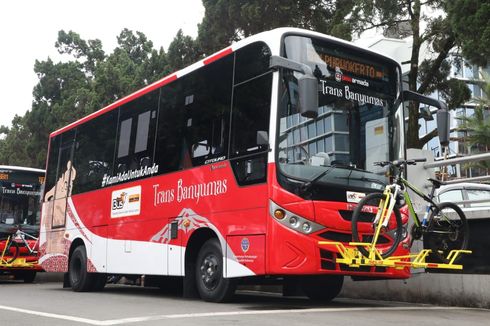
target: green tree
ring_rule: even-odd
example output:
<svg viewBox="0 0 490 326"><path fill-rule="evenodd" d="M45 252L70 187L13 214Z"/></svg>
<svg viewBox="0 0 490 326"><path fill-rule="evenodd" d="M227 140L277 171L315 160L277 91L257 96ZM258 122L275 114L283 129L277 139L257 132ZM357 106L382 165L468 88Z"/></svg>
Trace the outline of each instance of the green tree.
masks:
<svg viewBox="0 0 490 326"><path fill-rule="evenodd" d="M22 117L16 115L10 128L2 126L0 132L3 136L0 140L0 160L6 164L44 167L49 133L95 111L161 78L170 72L166 54L163 48L154 49L153 44L144 34L124 29L117 38L118 46L108 55L104 53L100 40L84 40L74 31L60 31L55 46L65 58L62 62L55 63L49 58L44 61L35 61L34 70L40 80L33 90L33 103L31 109Z"/></svg>
<svg viewBox="0 0 490 326"><path fill-rule="evenodd" d="M473 154L481 152L482 153L488 152L490 145L490 77L488 74L484 74L484 83L482 83L482 90L485 96L481 97L477 97L473 99L477 106L475 107L474 114L470 116L463 116L458 118L461 122L461 123L458 129L465 134L462 140L471 150ZM474 167L486 169L490 169L490 161L482 161L474 163L467 164L467 167Z"/></svg>
<svg viewBox="0 0 490 326"><path fill-rule="evenodd" d="M426 1L416 0L399 0L395 1L381 0L374 1L366 0L359 0L350 17L351 22L356 25L355 30L360 33L373 28L385 30L405 30L405 35L412 35L410 66L408 77L408 86L410 90L425 94L430 94L436 90L440 92L451 110L459 106L470 98L470 92L467 86L461 81L449 78L450 64L450 52L467 43L466 36L455 29L453 16L457 13L453 3L463 1L430 0ZM418 103L410 103L407 137L407 147L420 148L437 134L437 130L419 138L419 120ZM419 57L424 45L428 48L433 56L420 62ZM477 11L484 7L483 2L473 1ZM470 33L477 32L473 28Z"/></svg>
<svg viewBox="0 0 490 326"><path fill-rule="evenodd" d="M279 27L296 27L308 29L348 39L351 37L351 25L345 19L356 1L350 0L337 1L333 0L270 0L266 1L258 0L203 0L205 15L200 25L197 40L202 51L207 55L227 46L233 42L256 33Z"/></svg>
<svg viewBox="0 0 490 326"><path fill-rule="evenodd" d="M197 61L202 58L202 52L199 48L197 42L190 37L184 35L181 28L177 33L173 41L170 43L167 56L169 65L172 70L178 70L183 68Z"/></svg>
<svg viewBox="0 0 490 326"><path fill-rule="evenodd" d="M446 2L446 8L448 15L448 20L461 47L462 51L464 57L472 62L481 66L485 66L489 63L490 53L490 2L487 0L454 0Z"/></svg>

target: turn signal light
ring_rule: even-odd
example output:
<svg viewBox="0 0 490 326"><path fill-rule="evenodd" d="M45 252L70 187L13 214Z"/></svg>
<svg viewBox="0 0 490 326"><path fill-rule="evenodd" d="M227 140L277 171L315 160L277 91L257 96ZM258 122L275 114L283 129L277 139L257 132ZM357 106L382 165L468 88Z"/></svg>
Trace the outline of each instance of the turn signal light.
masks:
<svg viewBox="0 0 490 326"><path fill-rule="evenodd" d="M281 220L285 218L286 214L284 210L280 209L276 209L274 212L274 217L279 220Z"/></svg>

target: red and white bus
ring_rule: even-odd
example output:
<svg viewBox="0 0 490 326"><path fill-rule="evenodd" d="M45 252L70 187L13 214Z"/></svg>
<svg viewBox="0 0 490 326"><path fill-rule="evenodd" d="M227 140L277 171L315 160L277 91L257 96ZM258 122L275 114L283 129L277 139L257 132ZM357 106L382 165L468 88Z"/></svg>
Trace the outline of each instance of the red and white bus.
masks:
<svg viewBox="0 0 490 326"><path fill-rule="evenodd" d="M4 255L0 261L0 275L4 274L13 275L15 279L22 280L27 283L33 282L37 272L42 270L41 266L37 264L38 258L37 253L31 253L26 246L19 246L18 260L11 263L6 263L11 260L8 253L4 252L6 239L14 234L18 230L23 231L34 238L25 238L31 248L35 248L36 242L35 238L39 236L40 212L40 202L41 190L44 180L45 171L40 169L14 166L0 165L0 256ZM24 263L18 263L21 259Z"/></svg>
<svg viewBox="0 0 490 326"><path fill-rule="evenodd" d="M103 289L107 274L123 274L182 277L185 295L197 294L207 301L225 301L231 297L238 282L282 281L288 286L299 285L310 298L330 300L340 292L344 276L383 278L408 278L410 270L375 267L352 268L336 263L337 254L318 245L320 240L351 241L351 215L356 203L367 193L382 189L388 178L373 166L372 162L405 157L401 70L395 60L335 38L301 29L280 28L244 39L209 57L162 79L92 114L52 133L50 137L46 187L43 200L40 262L46 271L66 272L66 282L76 291L93 291ZM401 254L408 252L406 237L397 250ZM392 240L387 233L384 240L388 243Z"/></svg>

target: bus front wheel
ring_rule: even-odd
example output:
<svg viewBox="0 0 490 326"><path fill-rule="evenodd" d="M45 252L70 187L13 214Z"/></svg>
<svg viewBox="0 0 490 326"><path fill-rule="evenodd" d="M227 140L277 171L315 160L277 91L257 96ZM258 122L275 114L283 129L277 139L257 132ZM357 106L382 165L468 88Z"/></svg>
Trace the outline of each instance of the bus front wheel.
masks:
<svg viewBox="0 0 490 326"><path fill-rule="evenodd" d="M343 275L313 275L311 276L305 276L301 278L300 283L301 288L306 296L314 301L329 302L335 298L340 292L342 288L344 279Z"/></svg>
<svg viewBox="0 0 490 326"><path fill-rule="evenodd" d="M214 238L205 242L201 248L197 257L196 270L195 272L197 289L200 296L203 300L211 302L227 302L233 297L236 287L235 279L225 278L223 276L224 266L223 261L224 259L221 247L218 239Z"/></svg>

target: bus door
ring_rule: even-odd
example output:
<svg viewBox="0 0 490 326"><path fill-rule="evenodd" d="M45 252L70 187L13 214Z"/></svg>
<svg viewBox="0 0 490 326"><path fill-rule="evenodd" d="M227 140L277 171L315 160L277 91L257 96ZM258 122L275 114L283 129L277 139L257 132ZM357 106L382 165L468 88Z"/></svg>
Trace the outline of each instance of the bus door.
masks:
<svg viewBox="0 0 490 326"><path fill-rule="evenodd" d="M51 151L54 155L50 156L48 164L49 164L48 173L53 173L52 178L52 182L48 187L44 196L44 201L48 204L45 208L44 216L46 229L49 230L64 229L66 222L66 216L67 200L71 193L71 189L73 185L73 180L76 176L76 172L72 165L74 145L75 132L69 132L62 135L63 139L57 139L51 143L52 148Z"/></svg>
<svg viewBox="0 0 490 326"><path fill-rule="evenodd" d="M57 179L55 186L54 201L52 217L52 229L61 228L65 227L66 223L67 200L71 193L74 178L76 177L76 171L72 164L73 160L74 140L74 132L72 136L68 135L63 135L63 138L59 153L58 160Z"/></svg>
<svg viewBox="0 0 490 326"><path fill-rule="evenodd" d="M72 166L75 131L61 135L63 139L56 139L52 142L50 151L56 154L51 157L56 159L52 162L47 162L50 166L47 173L52 174L52 184L49 184L44 197L45 205L43 209L43 224L46 229L47 243L46 254L63 254L65 249L65 232L67 204L67 199L71 194L72 180L76 177L76 172Z"/></svg>

